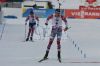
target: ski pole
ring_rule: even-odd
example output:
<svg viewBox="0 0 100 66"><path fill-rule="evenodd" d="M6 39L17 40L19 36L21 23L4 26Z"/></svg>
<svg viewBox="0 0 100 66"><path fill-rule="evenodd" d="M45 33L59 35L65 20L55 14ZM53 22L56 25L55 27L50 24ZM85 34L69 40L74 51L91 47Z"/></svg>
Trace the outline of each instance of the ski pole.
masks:
<svg viewBox="0 0 100 66"><path fill-rule="evenodd" d="M41 41L41 35L39 30L39 26L37 26L38 30L37 28L38 32L37 35L39 35Z"/></svg>
<svg viewBox="0 0 100 66"><path fill-rule="evenodd" d="M26 38L26 23L25 25L25 40Z"/></svg>
<svg viewBox="0 0 100 66"><path fill-rule="evenodd" d="M46 35L48 26L47 25L44 29L43 27L43 36L45 39Z"/></svg>
<svg viewBox="0 0 100 66"><path fill-rule="evenodd" d="M65 29L62 30L64 31L66 38L67 36L67 31L63 30ZM68 30L72 27L70 27L69 26L67 30Z"/></svg>
<svg viewBox="0 0 100 66"><path fill-rule="evenodd" d="M4 30L6 23L4 23L4 26L3 26L0 38L1 41L4 31Z"/></svg>
<svg viewBox="0 0 100 66"><path fill-rule="evenodd" d="M60 4L59 0L57 0L59 5L59 9L60 9L61 3Z"/></svg>

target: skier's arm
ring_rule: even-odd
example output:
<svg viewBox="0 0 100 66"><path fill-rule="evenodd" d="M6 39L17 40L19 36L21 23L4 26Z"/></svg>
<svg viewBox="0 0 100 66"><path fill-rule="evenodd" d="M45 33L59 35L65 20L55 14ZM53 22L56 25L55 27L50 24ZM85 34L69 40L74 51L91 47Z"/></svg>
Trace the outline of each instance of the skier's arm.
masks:
<svg viewBox="0 0 100 66"><path fill-rule="evenodd" d="M64 31L67 31L68 27L68 24L66 18L63 16L61 16L62 19L65 23L65 27Z"/></svg>
<svg viewBox="0 0 100 66"><path fill-rule="evenodd" d="M29 20L29 16L28 16L25 21L25 25L27 25L27 21Z"/></svg>
<svg viewBox="0 0 100 66"><path fill-rule="evenodd" d="M29 20L29 16L28 16L25 21L27 22Z"/></svg>
<svg viewBox="0 0 100 66"><path fill-rule="evenodd" d="M48 21L53 18L53 15L52 15L48 17L46 21L45 25L48 25Z"/></svg>
<svg viewBox="0 0 100 66"><path fill-rule="evenodd" d="M39 26L39 18L37 17L35 17L37 21L37 26Z"/></svg>

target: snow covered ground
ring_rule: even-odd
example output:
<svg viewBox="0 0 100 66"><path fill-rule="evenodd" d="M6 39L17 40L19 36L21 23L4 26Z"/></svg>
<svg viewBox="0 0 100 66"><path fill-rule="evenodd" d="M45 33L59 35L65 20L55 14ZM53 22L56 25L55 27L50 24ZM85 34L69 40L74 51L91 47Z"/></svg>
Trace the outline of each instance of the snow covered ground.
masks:
<svg viewBox="0 0 100 66"><path fill-rule="evenodd" d="M56 39L54 42L51 48L50 54L49 56L49 60L45 61L42 63L38 63L39 60L44 56L48 42L49 37L48 37L50 33L50 25L52 24L49 24L48 28L48 32L46 37L43 40L43 29L45 28L44 23L46 19L40 19L40 26L43 26L37 28L37 33L41 35L34 34L34 42L24 42L25 38L25 31L24 18L21 18L22 12L21 14L21 9L13 9L13 10L9 8L9 11L6 7L3 11L5 16L8 15L13 15L18 16L18 19L5 19L5 26L4 31L2 35L2 39L0 41L0 66L48 66L68 66L100 66L100 51L99 53L100 47L99 49L100 43L100 20L98 19L67 19L68 21L69 27L72 27L65 33L64 31L63 34L61 44L62 48L61 49L62 63L59 63L57 60L57 54ZM0 25L0 37L2 32L3 26L4 25ZM28 31L28 26L26 26L27 28L27 33Z"/></svg>
<svg viewBox="0 0 100 66"><path fill-rule="evenodd" d="M82 19L68 19L68 23L71 27L65 34L63 31L63 35L61 43L62 47L62 63L59 63L57 60L57 54L56 43L56 39L54 42L51 48L50 54L49 56L49 60L45 61L42 63L38 63L39 60L44 56L48 42L48 37L45 37L45 39L43 39L42 32L42 28L40 27L39 26L37 32L40 33L41 31L41 38L40 40L40 36L36 34L34 34L34 42L24 42L25 36L25 30L24 19L18 19L20 20L13 19L15 20L10 19L8 20L6 20L6 24L3 35L2 34L2 39L0 41L0 66L48 66L66 66L64 65L71 66L100 66L100 51L99 53L100 47L99 49L100 43L100 25L100 20L96 20L90 19L92 20ZM46 19L40 19L40 26L46 27L43 25ZM48 34L49 36L50 29L48 29ZM84 58L84 54L86 54L86 58ZM1 26L0 29L2 29ZM27 28L28 30L28 25ZM73 43L74 40L74 45ZM75 46L76 43L76 48ZM79 51L78 49L79 46ZM81 52L82 49L82 54ZM50 25L49 26L50 28Z"/></svg>

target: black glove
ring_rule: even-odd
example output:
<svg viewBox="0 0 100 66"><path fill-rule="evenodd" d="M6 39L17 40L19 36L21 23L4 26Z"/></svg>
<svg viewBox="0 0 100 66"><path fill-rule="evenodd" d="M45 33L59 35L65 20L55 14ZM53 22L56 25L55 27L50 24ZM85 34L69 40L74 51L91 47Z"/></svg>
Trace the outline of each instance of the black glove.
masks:
<svg viewBox="0 0 100 66"><path fill-rule="evenodd" d="M48 23L45 23L45 25L48 25Z"/></svg>
<svg viewBox="0 0 100 66"><path fill-rule="evenodd" d="M68 30L68 27L67 27L63 30L66 31Z"/></svg>

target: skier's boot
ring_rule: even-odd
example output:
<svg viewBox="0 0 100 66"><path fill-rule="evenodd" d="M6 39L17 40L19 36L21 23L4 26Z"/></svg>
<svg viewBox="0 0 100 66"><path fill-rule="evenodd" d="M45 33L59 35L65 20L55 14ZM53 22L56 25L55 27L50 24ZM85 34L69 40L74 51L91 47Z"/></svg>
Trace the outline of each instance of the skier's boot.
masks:
<svg viewBox="0 0 100 66"><path fill-rule="evenodd" d="M61 64L61 58L60 51L58 51L58 60Z"/></svg>
<svg viewBox="0 0 100 66"><path fill-rule="evenodd" d="M48 58L49 51L46 51L46 53L44 57L44 59L48 59L47 56Z"/></svg>
<svg viewBox="0 0 100 66"><path fill-rule="evenodd" d="M28 39L30 38L26 38L26 41L30 40Z"/></svg>
<svg viewBox="0 0 100 66"><path fill-rule="evenodd" d="M33 41L33 38L31 37L30 36L30 40Z"/></svg>
<svg viewBox="0 0 100 66"><path fill-rule="evenodd" d="M47 59L49 51L46 51L46 53L44 57L42 57L44 58L39 61L40 62L47 60L48 58Z"/></svg>

